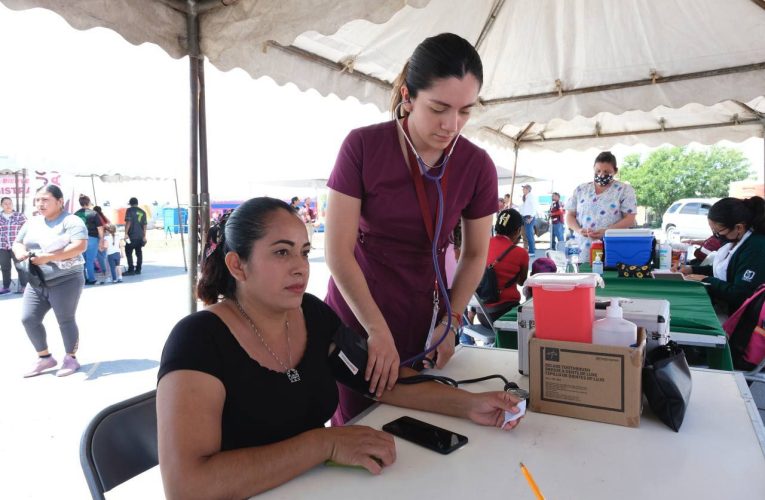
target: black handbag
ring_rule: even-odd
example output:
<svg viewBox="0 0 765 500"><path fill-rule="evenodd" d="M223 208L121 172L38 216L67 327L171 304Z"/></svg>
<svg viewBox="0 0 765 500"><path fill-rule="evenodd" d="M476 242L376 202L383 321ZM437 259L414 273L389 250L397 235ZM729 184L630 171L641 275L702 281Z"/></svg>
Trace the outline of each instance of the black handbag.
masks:
<svg viewBox="0 0 765 500"><path fill-rule="evenodd" d="M513 244L497 257L494 262L487 267L476 290L476 294L481 301L485 303L495 303L499 300L501 292L506 288L516 282L517 275L507 281L505 285L500 290L495 270L495 265L505 257L516 245Z"/></svg>
<svg viewBox="0 0 765 500"><path fill-rule="evenodd" d="M647 354L642 374L643 391L654 414L664 423L676 432L681 427L690 398L692 386L691 373L684 352L674 341L670 341L667 345L658 347Z"/></svg>
<svg viewBox="0 0 765 500"><path fill-rule="evenodd" d="M31 251L28 258L22 261L14 263L20 279L22 276L28 284L35 288L41 288L45 286L45 278L43 273L39 266L36 265L31 262L31 259L34 255Z"/></svg>

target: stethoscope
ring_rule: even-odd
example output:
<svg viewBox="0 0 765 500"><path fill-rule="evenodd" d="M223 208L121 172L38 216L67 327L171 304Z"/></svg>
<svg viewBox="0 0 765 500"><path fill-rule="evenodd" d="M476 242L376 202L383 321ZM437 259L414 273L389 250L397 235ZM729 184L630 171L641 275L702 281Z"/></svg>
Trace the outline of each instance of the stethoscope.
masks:
<svg viewBox="0 0 765 500"><path fill-rule="evenodd" d="M402 125L399 116L399 111L404 102L399 102L394 111L394 118L398 127L401 131L406 143L414 155L421 173L424 178L434 182L436 187L438 204L436 221L432 243L432 258L439 290L444 299L447 321L444 332L432 346L434 330L435 331L438 313L440 308L439 295L434 290L433 306L433 313L424 351L412 357L401 362L400 366L410 365L425 358L429 354L435 351L440 344L447 338L451 329L452 317L452 309L443 274L438 261L438 243L443 225L444 201L441 180L445 174L447 165L453 154L459 135L454 140L449 151L437 165L430 165L422 159ZM433 175L429 170L440 169L440 173Z"/></svg>

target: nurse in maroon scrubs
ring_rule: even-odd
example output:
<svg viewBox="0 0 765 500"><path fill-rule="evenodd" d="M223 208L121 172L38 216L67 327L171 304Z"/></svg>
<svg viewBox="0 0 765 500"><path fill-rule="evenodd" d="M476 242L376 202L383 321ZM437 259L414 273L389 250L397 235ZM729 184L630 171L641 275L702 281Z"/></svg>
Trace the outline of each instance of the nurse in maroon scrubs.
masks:
<svg viewBox="0 0 765 500"><path fill-rule="evenodd" d="M453 355L459 318L482 276L489 242L492 215L496 212L497 182L495 166L486 152L459 135L477 102L483 76L481 59L472 45L457 35L446 33L426 39L416 49L393 86L392 121L353 130L344 141L328 183L330 191L327 209L326 258L331 274L326 301L347 325L368 338L369 360L365 368L371 391L378 395L395 385L399 364L423 352L430 336L432 345L446 333L446 339L426 357L442 368ZM432 252L434 239L441 274L449 236L461 218L463 237L462 250L449 297L453 313L450 332L446 332L448 320L443 290L438 286ZM362 411L371 401L340 387L340 403L332 423L342 423ZM439 189L443 198L443 213L438 213ZM418 360L411 365L422 367Z"/></svg>

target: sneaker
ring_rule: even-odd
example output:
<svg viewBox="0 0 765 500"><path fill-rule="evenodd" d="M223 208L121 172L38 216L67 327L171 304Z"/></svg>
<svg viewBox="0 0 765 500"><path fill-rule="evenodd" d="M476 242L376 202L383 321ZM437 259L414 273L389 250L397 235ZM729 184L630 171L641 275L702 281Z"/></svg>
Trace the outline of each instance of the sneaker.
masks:
<svg viewBox="0 0 765 500"><path fill-rule="evenodd" d="M85 283L85 285L93 285L97 283L95 280L86 280Z"/></svg>
<svg viewBox="0 0 765 500"><path fill-rule="evenodd" d="M80 366L77 360L73 357L67 354L64 358L61 368L56 372L56 377L62 377L70 375L79 370Z"/></svg>
<svg viewBox="0 0 765 500"><path fill-rule="evenodd" d="M12 291L8 288L0 288L0 295L2 295L10 293Z"/></svg>
<svg viewBox="0 0 765 500"><path fill-rule="evenodd" d="M46 370L53 368L57 365L57 361L51 356L44 358L40 356L30 372L28 372L23 375L24 378L28 378L36 376L40 374Z"/></svg>
<svg viewBox="0 0 765 500"><path fill-rule="evenodd" d="M141 270L137 269L135 271L135 275L139 275L141 274Z"/></svg>
<svg viewBox="0 0 765 500"><path fill-rule="evenodd" d="M124 281L121 279L122 278L118 279L114 282L117 283L121 283Z"/></svg>
<svg viewBox="0 0 765 500"><path fill-rule="evenodd" d="M136 274L137 273L133 270L129 270L124 272L123 271L123 276L128 276Z"/></svg>
<svg viewBox="0 0 765 500"><path fill-rule="evenodd" d="M104 285L105 283L105 281L98 281L97 285Z"/></svg>

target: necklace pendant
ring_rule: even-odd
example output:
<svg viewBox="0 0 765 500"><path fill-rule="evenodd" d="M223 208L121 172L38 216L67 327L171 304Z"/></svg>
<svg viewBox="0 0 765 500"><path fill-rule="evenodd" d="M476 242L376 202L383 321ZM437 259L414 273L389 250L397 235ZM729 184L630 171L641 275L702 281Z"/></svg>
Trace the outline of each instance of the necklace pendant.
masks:
<svg viewBox="0 0 765 500"><path fill-rule="evenodd" d="M298 372L295 368L289 368L286 373L288 378L291 383L295 383L300 381L301 380L300 376Z"/></svg>

